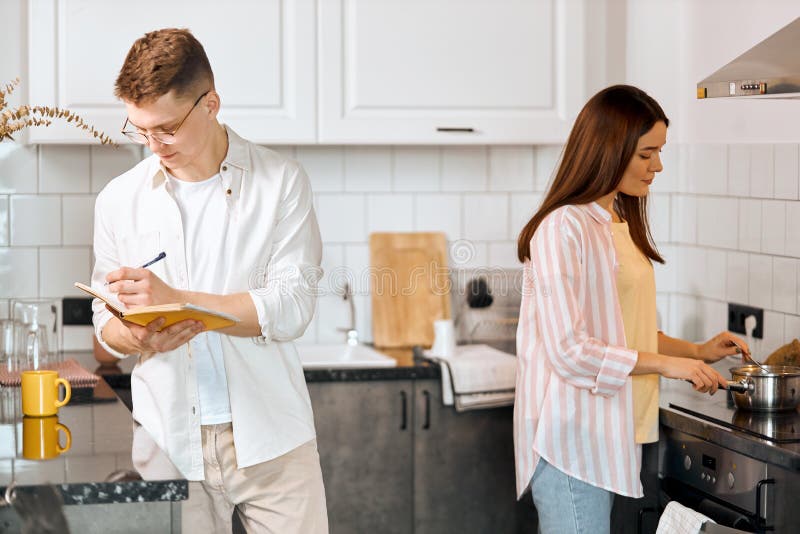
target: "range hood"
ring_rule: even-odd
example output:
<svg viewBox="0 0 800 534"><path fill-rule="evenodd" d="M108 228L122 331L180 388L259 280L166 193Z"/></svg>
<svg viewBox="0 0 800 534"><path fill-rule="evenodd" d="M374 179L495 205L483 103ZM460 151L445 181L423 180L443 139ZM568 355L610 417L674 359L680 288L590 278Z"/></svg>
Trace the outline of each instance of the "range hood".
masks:
<svg viewBox="0 0 800 534"><path fill-rule="evenodd" d="M697 84L697 98L736 97L779 98L800 99L800 16L792 22L750 49Z"/></svg>

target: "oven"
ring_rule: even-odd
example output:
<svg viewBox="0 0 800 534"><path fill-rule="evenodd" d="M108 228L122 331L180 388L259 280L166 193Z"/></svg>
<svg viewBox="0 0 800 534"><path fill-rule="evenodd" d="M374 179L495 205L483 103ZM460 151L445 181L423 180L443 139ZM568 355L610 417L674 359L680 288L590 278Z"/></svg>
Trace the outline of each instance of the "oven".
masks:
<svg viewBox="0 0 800 534"><path fill-rule="evenodd" d="M662 427L661 443L659 448L660 482L660 506L662 510L670 500L675 500L711 518L719 524L736 529L741 532L760 532L792 533L800 531L800 474L754 458L712 442L674 429ZM764 446L772 446L765 441Z"/></svg>

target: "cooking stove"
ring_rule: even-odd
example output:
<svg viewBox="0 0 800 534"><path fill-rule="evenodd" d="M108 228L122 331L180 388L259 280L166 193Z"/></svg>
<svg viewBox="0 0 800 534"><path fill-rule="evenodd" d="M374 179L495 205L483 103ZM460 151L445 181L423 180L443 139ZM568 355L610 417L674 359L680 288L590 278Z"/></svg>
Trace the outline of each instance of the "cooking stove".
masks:
<svg viewBox="0 0 800 534"><path fill-rule="evenodd" d="M673 409L707 421L763 439L779 444L800 442L800 411L778 412L759 412L736 409L729 392L718 399L713 398L701 404L696 402L692 403L670 402L669 406Z"/></svg>
<svg viewBox="0 0 800 534"><path fill-rule="evenodd" d="M713 437L703 439L672 428L662 428L660 454L661 501L662 509L669 500L676 500L710 517L722 525L735 528L741 532L800 532L800 508L797 504L797 496L800 492L800 473L749 456L746 450L733 450L713 441ZM703 398L694 395L674 394L669 397L669 409L760 439L763 447L795 447L794 443L800 442L800 412L752 412L737 410L729 394Z"/></svg>

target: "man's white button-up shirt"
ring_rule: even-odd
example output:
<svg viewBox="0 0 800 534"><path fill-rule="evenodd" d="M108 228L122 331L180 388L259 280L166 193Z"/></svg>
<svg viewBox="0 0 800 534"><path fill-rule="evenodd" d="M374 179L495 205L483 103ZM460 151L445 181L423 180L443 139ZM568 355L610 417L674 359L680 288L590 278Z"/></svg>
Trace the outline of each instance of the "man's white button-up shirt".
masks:
<svg viewBox="0 0 800 534"><path fill-rule="evenodd" d="M226 257L217 258L224 265L224 294L249 292L255 305L263 336L256 338L221 335L238 467L246 467L275 458L316 437L311 406L300 361L292 340L302 335L313 316L320 270L321 242L308 176L298 164L270 150L245 141L226 126L229 144L227 154L220 167L222 182L219 194L225 197L230 218ZM157 156L152 156L109 183L98 195L95 208L94 237L95 264L91 286L103 292L106 274L123 266L138 267L164 250L166 258L149 267L156 275L175 288L190 290L180 212L169 190L168 180ZM131 377L134 418L146 429L188 480L204 479L196 372L186 344L172 351L140 357ZM95 333L103 346L118 357L125 357L102 341L101 330L112 317L98 298L93 302Z"/></svg>

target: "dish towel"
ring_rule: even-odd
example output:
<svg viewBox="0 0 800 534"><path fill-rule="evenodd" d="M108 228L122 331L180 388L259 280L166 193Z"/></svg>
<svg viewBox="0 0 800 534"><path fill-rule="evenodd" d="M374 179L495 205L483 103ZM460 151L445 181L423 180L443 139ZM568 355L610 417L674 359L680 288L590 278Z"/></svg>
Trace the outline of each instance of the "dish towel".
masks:
<svg viewBox="0 0 800 534"><path fill-rule="evenodd" d="M707 522L715 523L713 520L702 514L675 501L670 501L667 505L659 521L656 534L696 534L701 532L703 525Z"/></svg>
<svg viewBox="0 0 800 534"><path fill-rule="evenodd" d="M97 384L99 377L83 368L75 359L71 358L48 367L48 369L57 371L60 378L66 379L73 388L89 387L93 387ZM0 369L0 385L7 387L19 386L21 383L20 371L10 372L5 369Z"/></svg>
<svg viewBox="0 0 800 534"><path fill-rule="evenodd" d="M455 405L456 411L462 411L512 405L514 401L514 395L516 376L516 357L483 344L457 346L453 356L444 358L425 350L425 356L439 363L441 367L442 398L444 405Z"/></svg>

